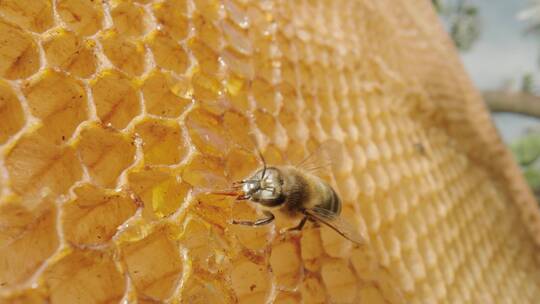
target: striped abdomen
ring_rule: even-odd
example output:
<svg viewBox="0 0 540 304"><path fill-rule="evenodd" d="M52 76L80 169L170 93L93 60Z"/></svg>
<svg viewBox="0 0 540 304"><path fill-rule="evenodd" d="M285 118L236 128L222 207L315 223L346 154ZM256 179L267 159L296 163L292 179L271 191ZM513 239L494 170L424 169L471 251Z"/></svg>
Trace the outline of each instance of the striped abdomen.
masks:
<svg viewBox="0 0 540 304"><path fill-rule="evenodd" d="M341 211L341 201L334 189L327 183L322 180L319 180L319 186L322 190L320 194L320 202L313 202L316 206L327 210L339 215Z"/></svg>

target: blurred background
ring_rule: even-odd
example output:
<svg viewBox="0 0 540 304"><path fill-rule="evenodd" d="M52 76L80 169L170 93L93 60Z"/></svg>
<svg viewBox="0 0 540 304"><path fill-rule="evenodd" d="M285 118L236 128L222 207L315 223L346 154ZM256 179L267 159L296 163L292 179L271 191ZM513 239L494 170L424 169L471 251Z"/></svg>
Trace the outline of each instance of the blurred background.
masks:
<svg viewBox="0 0 540 304"><path fill-rule="evenodd" d="M538 201L540 201L540 30L540 0L432 0L445 26L458 48L465 66L492 113L494 121L505 142L511 149Z"/></svg>

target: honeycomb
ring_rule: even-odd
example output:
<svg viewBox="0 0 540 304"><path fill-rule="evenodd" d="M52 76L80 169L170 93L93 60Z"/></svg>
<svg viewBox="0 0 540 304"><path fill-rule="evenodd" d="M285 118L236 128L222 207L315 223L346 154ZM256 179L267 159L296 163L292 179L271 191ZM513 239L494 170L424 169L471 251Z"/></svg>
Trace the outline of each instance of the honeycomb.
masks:
<svg viewBox="0 0 540 304"><path fill-rule="evenodd" d="M438 22L430 1L219 0L3 0L0 9L0 303L530 303L540 300L539 214L531 194L495 130L476 90L472 87L449 40ZM308 225L301 233L281 233L289 223L278 217L275 224L257 228L231 225L232 218L253 219L262 215L253 204L207 191L227 189L233 181L246 177L261 165L254 142L270 164L296 163L331 138L338 142L336 162L326 177L343 199L343 216L369 237L367 246L355 246L327 228Z"/></svg>

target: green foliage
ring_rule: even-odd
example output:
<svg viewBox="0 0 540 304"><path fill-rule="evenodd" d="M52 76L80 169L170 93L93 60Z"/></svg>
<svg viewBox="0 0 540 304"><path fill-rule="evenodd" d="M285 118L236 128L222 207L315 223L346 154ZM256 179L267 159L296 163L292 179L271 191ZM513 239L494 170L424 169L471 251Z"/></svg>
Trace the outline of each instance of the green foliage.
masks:
<svg viewBox="0 0 540 304"><path fill-rule="evenodd" d="M523 75L522 80L522 84L521 91L527 93L533 93L534 87L534 79L533 74L529 73L527 73Z"/></svg>
<svg viewBox="0 0 540 304"><path fill-rule="evenodd" d="M469 5L465 5L458 7L453 24L451 26L450 33L458 49L462 51L467 51L471 49L473 45L478 39L480 36L481 27L480 20L477 8Z"/></svg>
<svg viewBox="0 0 540 304"><path fill-rule="evenodd" d="M437 11L441 16L448 28L449 33L459 51L469 51L480 36L481 30L481 23L479 11L476 6L469 4L467 0L432 0L432 3Z"/></svg>
<svg viewBox="0 0 540 304"><path fill-rule="evenodd" d="M540 189L540 170L533 168L526 168L522 171L530 187L536 192Z"/></svg>
<svg viewBox="0 0 540 304"><path fill-rule="evenodd" d="M540 195L540 165L536 162L540 157L540 133L535 132L531 132L520 139L511 145L511 149L523 171L523 173L529 185L537 195Z"/></svg>
<svg viewBox="0 0 540 304"><path fill-rule="evenodd" d="M540 156L540 133L535 132L526 135L511 145L511 149L513 152L518 162L522 166L528 166L534 163Z"/></svg>
<svg viewBox="0 0 540 304"><path fill-rule="evenodd" d="M435 8L436 11L440 14L442 12L443 8L442 0L432 0L432 3Z"/></svg>

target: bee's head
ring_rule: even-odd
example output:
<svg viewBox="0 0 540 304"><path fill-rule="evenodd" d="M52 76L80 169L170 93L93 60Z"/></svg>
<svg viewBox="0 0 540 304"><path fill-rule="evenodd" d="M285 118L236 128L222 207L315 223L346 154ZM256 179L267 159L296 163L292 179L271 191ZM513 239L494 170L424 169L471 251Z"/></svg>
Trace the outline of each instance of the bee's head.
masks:
<svg viewBox="0 0 540 304"><path fill-rule="evenodd" d="M273 206L281 204L283 200L282 185L283 183L280 172L277 168L273 167L264 168L259 170L252 176L248 179L241 181L240 183L243 194L241 198L249 200L267 206Z"/></svg>

